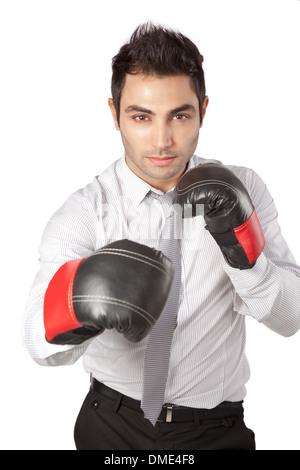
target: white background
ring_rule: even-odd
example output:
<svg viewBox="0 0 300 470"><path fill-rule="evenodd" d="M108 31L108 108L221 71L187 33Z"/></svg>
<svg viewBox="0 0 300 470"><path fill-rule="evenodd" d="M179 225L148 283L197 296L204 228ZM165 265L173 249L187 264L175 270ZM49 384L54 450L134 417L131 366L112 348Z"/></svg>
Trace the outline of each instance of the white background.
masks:
<svg viewBox="0 0 300 470"><path fill-rule="evenodd" d="M160 0L142 1L66 0L0 0L0 88L1 218L1 351L0 448L5 449L73 449L73 425L82 401L88 389L89 378L84 372L80 361L72 367L43 368L33 362L21 342L21 323L26 299L38 266L38 248L43 230L48 220L72 192L88 183L123 152L120 137L114 128L107 102L110 93L111 59L139 24L150 20L181 31L195 41L205 58L204 65L210 103L197 150L199 156L221 159L224 163L249 166L255 169L266 182L276 202L282 230L296 259L300 261L299 234L299 145L300 75L299 57L300 47L300 0ZM300 450L299 420L300 368L300 335L285 340L249 318L247 351L252 371L245 403L247 425L255 430L258 450Z"/></svg>

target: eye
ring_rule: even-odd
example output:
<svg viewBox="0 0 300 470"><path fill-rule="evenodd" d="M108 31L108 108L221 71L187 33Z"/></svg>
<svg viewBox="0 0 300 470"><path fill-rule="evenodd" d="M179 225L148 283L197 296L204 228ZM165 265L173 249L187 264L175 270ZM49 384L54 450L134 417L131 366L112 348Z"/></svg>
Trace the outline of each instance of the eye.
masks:
<svg viewBox="0 0 300 470"><path fill-rule="evenodd" d="M175 120L183 120L188 119L189 116L184 114L177 114L172 118Z"/></svg>
<svg viewBox="0 0 300 470"><path fill-rule="evenodd" d="M143 115L135 115L137 116L133 116L133 119L137 121L145 121L150 119L147 116Z"/></svg>

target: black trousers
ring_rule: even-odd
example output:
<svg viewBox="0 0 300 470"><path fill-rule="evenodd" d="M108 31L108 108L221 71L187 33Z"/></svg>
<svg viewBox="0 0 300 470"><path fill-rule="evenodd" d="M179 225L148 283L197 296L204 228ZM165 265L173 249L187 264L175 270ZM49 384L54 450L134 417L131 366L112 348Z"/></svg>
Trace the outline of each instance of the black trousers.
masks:
<svg viewBox="0 0 300 470"><path fill-rule="evenodd" d="M75 424L74 435L77 450L201 450L255 450L255 443L254 434L244 423L242 402L236 403L225 402L212 410L201 410L184 407L167 408L163 410L155 427L146 419L140 408L140 403L113 390L94 380L91 388L84 401Z"/></svg>

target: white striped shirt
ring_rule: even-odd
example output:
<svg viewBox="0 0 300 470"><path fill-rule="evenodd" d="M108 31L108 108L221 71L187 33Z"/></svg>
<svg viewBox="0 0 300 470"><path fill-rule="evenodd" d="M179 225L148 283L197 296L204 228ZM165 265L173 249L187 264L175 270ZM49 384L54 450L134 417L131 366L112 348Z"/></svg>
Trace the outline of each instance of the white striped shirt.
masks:
<svg viewBox="0 0 300 470"><path fill-rule="evenodd" d="M281 234L274 203L265 185L256 173L245 167L229 166L245 185L252 199L265 234L266 246L252 269L240 271L227 265L219 248L205 227L203 216L183 219L181 244L182 262L182 284L177 324L173 338L168 379L166 389L165 402L200 408L213 408L224 400L233 401L242 400L246 393L245 385L250 375L248 363L245 353L245 316L251 316L279 334L289 336L297 332L300 326L300 270ZM41 268L35 279L27 302L23 328L24 341L32 357L40 364L49 365L72 364L82 356L85 370L106 385L136 399L141 399L144 358L147 338L138 343L131 343L115 330L109 330L79 346L60 346L48 344L45 339L43 321L43 300L45 291L50 280L59 267L68 260L86 257L97 249L115 240L127 238L157 248L165 216L165 207L162 193L134 175L121 157L90 184L73 194L53 216L45 229L40 248L40 260ZM189 163L189 168L208 161L193 155Z"/></svg>

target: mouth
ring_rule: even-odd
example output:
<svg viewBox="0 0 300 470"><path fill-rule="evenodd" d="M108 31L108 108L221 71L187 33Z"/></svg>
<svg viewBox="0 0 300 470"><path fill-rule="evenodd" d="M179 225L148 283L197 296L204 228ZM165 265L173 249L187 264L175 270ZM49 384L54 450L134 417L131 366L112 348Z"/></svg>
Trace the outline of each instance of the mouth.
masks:
<svg viewBox="0 0 300 470"><path fill-rule="evenodd" d="M152 157L147 157L148 159L152 163L156 166L161 166L161 167L170 165L175 160L176 156L150 156Z"/></svg>

